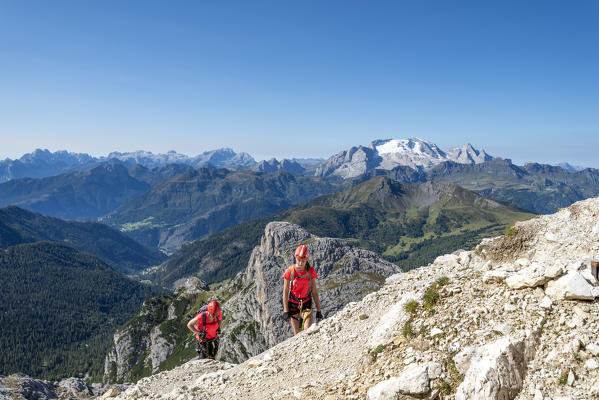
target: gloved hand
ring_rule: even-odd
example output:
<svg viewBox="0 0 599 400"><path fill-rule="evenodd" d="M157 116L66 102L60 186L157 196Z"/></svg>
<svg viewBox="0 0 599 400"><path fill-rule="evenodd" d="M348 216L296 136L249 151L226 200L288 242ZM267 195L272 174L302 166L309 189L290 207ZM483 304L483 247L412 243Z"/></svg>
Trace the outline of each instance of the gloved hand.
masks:
<svg viewBox="0 0 599 400"><path fill-rule="evenodd" d="M319 322L324 318L322 313L320 312L322 311L317 311L316 314L316 318L317 322Z"/></svg>
<svg viewBox="0 0 599 400"><path fill-rule="evenodd" d="M283 317L285 321L289 321L290 319L290 313L288 311L284 311L283 313Z"/></svg>

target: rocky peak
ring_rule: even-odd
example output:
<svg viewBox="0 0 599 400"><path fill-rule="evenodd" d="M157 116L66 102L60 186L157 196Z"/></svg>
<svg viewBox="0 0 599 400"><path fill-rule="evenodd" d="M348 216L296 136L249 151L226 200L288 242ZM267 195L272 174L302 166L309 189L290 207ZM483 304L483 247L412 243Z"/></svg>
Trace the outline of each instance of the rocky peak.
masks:
<svg viewBox="0 0 599 400"><path fill-rule="evenodd" d="M465 164L476 164L481 163L494 159L483 150L478 150L473 147L469 142L461 147L456 147L450 148L447 152L447 159L458 163Z"/></svg>
<svg viewBox="0 0 599 400"><path fill-rule="evenodd" d="M263 160L251 167L251 170L258 172L262 172L269 173L275 172L279 170L283 170L293 174L299 174L303 173L307 170L297 162L292 160L284 159L279 162L276 158L273 158L269 160Z"/></svg>
<svg viewBox="0 0 599 400"><path fill-rule="evenodd" d="M326 176L333 175L345 178L352 178L376 169L391 170L399 166L406 166L418 170L428 170L441 163L449 161L466 164L477 164L493 159L483 151L476 150L469 144L465 145L460 148L452 148L446 153L433 143L416 138L400 139L375 140L367 147L362 146L352 147L329 158L317 169L315 175L320 176Z"/></svg>
<svg viewBox="0 0 599 400"><path fill-rule="evenodd" d="M237 294L225 304L226 311L231 314L231 321L222 337L221 358L232 361L241 361L258 354L288 338L292 334L289 325L281 316L283 310L281 304L283 283L282 276L286 269L294 263L293 254L298 245L307 244L310 256L310 262L319 275L317 280L322 308L326 313L333 313L349 302L356 301L381 286L386 277L400 271L399 267L384 260L374 253L350 246L344 240L329 238L318 238L296 225L285 222L272 222L267 225L260 245L253 250L247 269L230 284L237 289Z"/></svg>
<svg viewBox="0 0 599 400"><path fill-rule="evenodd" d="M557 213L515 224L504 236L485 240L473 250L440 256L430 265L388 278L380 289L348 303L310 330L289 338L237 365L211 361L194 361L172 370L143 380L119 395L119 399L153 398L174 399L183 396L190 399L289 399L440 399L599 399L599 311L596 306L599 287L589 262L599 254L599 197L579 202ZM270 267L285 264L284 260L269 259L258 247L253 254L255 264L251 265L266 282ZM254 305L259 296L254 296L239 304ZM260 293L265 290L257 285L244 290ZM324 257L314 250L315 258Z"/></svg>

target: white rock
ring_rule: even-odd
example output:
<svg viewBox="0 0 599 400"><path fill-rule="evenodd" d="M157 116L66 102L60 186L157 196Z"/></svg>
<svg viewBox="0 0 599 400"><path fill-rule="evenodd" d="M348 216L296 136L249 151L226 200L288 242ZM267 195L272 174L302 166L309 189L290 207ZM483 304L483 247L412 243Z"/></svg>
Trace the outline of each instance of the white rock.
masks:
<svg viewBox="0 0 599 400"><path fill-rule="evenodd" d="M563 267L558 264L554 264L546 268L545 273L545 277L550 279L554 279L562 275L563 273Z"/></svg>
<svg viewBox="0 0 599 400"><path fill-rule="evenodd" d="M590 370L595 370L599 368L599 364L595 359L591 358L587 360L584 365L584 368Z"/></svg>
<svg viewBox="0 0 599 400"><path fill-rule="evenodd" d="M575 382L576 378L572 370L570 370L568 374L567 383L568 385L573 386L574 382Z"/></svg>
<svg viewBox="0 0 599 400"><path fill-rule="evenodd" d="M368 390L367 395L368 400L396 400L399 394L400 379L396 377L393 377L384 381L380 382Z"/></svg>
<svg viewBox="0 0 599 400"><path fill-rule="evenodd" d="M262 359L264 362L269 362L273 360L273 355L272 351L266 351L263 356Z"/></svg>
<svg viewBox="0 0 599 400"><path fill-rule="evenodd" d="M426 364L428 365L427 371L429 379L433 380L439 378L443 372L441 364L434 362L430 362Z"/></svg>
<svg viewBox="0 0 599 400"><path fill-rule="evenodd" d="M536 389L534 393L534 397L533 400L544 400L543 394L542 394L541 390L537 389Z"/></svg>
<svg viewBox="0 0 599 400"><path fill-rule="evenodd" d="M549 309L552 307L553 303L550 297L549 297L545 295L539 305L541 307L545 309Z"/></svg>
<svg viewBox="0 0 599 400"><path fill-rule="evenodd" d="M115 388L111 388L108 390L102 395L101 400L105 400L109 398L116 397L119 393L119 391Z"/></svg>
<svg viewBox="0 0 599 400"><path fill-rule="evenodd" d="M465 375L464 380L459 386L455 396L455 400L480 399L500 399L515 398L522 388L524 377L528 362L534 354L534 345L535 341L527 339L517 339L505 337L477 349L471 360L469 368Z"/></svg>
<svg viewBox="0 0 599 400"><path fill-rule="evenodd" d="M404 273L397 273L390 276L385 279L385 284L388 285L402 279L404 275Z"/></svg>
<svg viewBox="0 0 599 400"><path fill-rule="evenodd" d="M595 288L591 285L577 272L569 271L567 274L556 280L549 281L545 290L546 295L550 297L553 301L557 301L565 299L593 300L595 297L594 290Z"/></svg>
<svg viewBox="0 0 599 400"><path fill-rule="evenodd" d="M471 360L475 353L476 348L472 346L468 346L461 351L455 355L453 359L457 369L460 374L465 375L469 368Z"/></svg>
<svg viewBox="0 0 599 400"><path fill-rule="evenodd" d="M530 260L527 258L520 258L515 261L515 264L519 265L522 267L526 267L530 265Z"/></svg>
<svg viewBox="0 0 599 400"><path fill-rule="evenodd" d="M529 266L506 278L507 286L513 289L521 289L527 287L535 287L545 283L551 278L545 277L546 269L547 269L545 265L538 263L534 263Z"/></svg>
<svg viewBox="0 0 599 400"><path fill-rule="evenodd" d="M435 337L435 336L443 334L444 332L440 329L436 327L433 327L430 332L430 337Z"/></svg>
<svg viewBox="0 0 599 400"><path fill-rule="evenodd" d="M552 242L558 242L559 240L559 239L557 235L551 232L547 232L544 236L547 241Z"/></svg>
<svg viewBox="0 0 599 400"><path fill-rule="evenodd" d="M377 326L373 330L367 342L367 346L373 349L380 345L384 345L388 343L400 334L400 330L403 325L403 321L409 318L405 310L405 304L412 300L417 301L419 297L412 293L407 293L402 297L400 301L396 303L381 317Z"/></svg>
<svg viewBox="0 0 599 400"><path fill-rule="evenodd" d="M516 310L518 308L512 304L506 303L503 308L505 312L512 312Z"/></svg>
<svg viewBox="0 0 599 400"><path fill-rule="evenodd" d="M482 279L484 284L485 283L499 283L503 282L506 278L512 274L513 273L505 269L498 269L496 270L492 270L485 272Z"/></svg>
<svg viewBox="0 0 599 400"><path fill-rule="evenodd" d="M457 266L458 264L458 256L454 254L444 254L446 255L439 256L435 259L433 264L435 264L441 266Z"/></svg>
<svg viewBox="0 0 599 400"><path fill-rule="evenodd" d="M430 391L430 387L429 384L430 380L428 371L429 367L429 363L425 364L407 366L402 372L399 378L399 389L400 393L409 395L418 396L424 395ZM435 373L438 372L435 365ZM435 362L430 364L436 364Z"/></svg>
<svg viewBox="0 0 599 400"><path fill-rule="evenodd" d="M586 346L586 350L590 352L595 356L599 355L599 345L598 345L594 343L591 343Z"/></svg>

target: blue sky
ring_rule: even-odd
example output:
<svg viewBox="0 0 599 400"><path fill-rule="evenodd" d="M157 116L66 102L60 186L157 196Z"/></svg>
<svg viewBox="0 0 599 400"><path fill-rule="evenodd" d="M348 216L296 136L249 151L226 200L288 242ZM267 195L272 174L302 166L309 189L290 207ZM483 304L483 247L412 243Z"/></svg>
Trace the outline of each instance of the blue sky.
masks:
<svg viewBox="0 0 599 400"><path fill-rule="evenodd" d="M0 158L16 158L39 147L102 155L112 151L148 150L154 152L173 150L190 155L222 147L250 153L255 159L293 157L328 157L353 145L367 145L374 139L418 137L432 141L444 149L469 142L495 156L507 157L520 164L531 161L599 167L599 52L599 1L469 1L307 1L171 2L145 1L38 1L18 2L0 1Z"/></svg>

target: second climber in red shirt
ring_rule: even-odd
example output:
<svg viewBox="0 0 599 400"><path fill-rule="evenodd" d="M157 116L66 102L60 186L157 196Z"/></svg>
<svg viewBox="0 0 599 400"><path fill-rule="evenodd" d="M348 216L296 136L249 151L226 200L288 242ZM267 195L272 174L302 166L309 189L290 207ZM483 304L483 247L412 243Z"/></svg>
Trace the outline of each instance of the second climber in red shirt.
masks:
<svg viewBox="0 0 599 400"><path fill-rule="evenodd" d="M323 317L321 311L320 303L316 281L317 275L316 270L308 263L308 248L304 245L300 245L295 252L296 263L288 268L283 275L284 280L283 297L284 318L291 323L295 334L310 327L312 323L312 298L316 307L316 318L319 322Z"/></svg>
<svg viewBox="0 0 599 400"><path fill-rule="evenodd" d="M187 324L188 329L195 334L197 340L196 345L196 350L200 359L209 358L215 360L218 351L219 343L220 326L222 322L222 314L220 304L216 301L210 301L207 305L202 307L198 313Z"/></svg>

